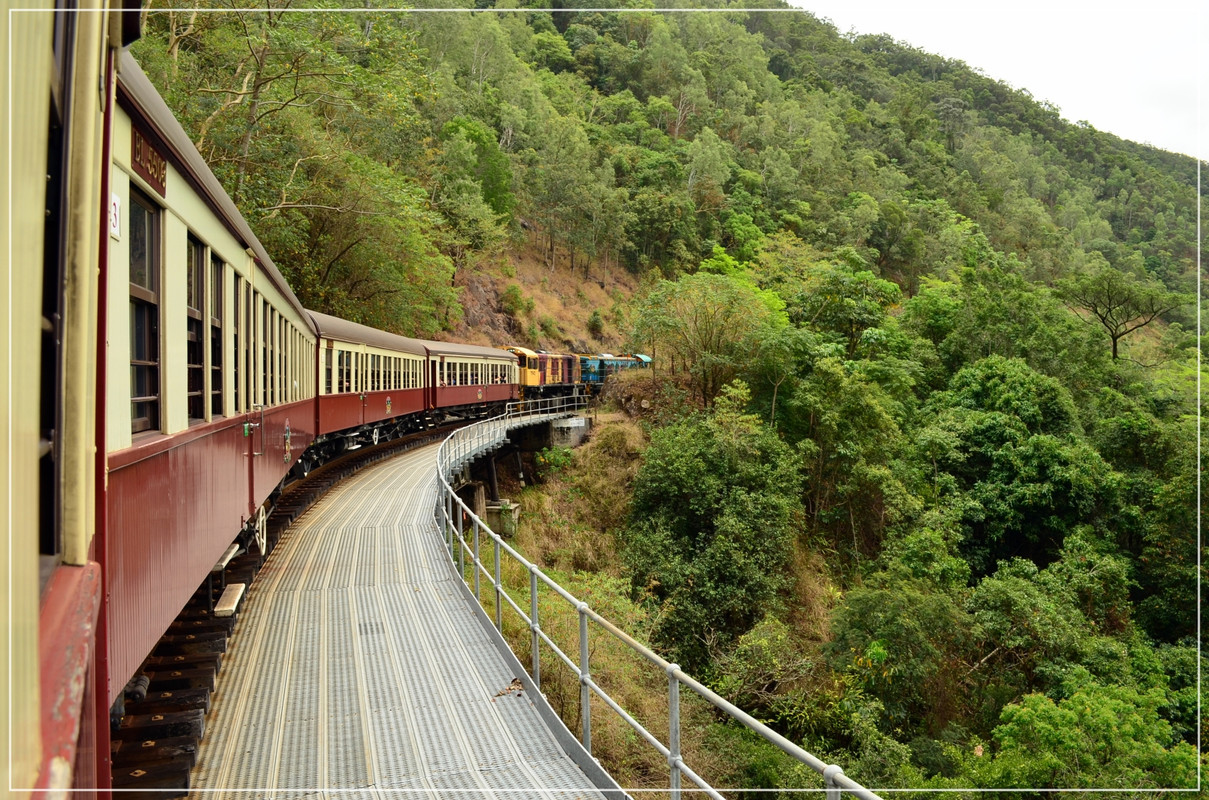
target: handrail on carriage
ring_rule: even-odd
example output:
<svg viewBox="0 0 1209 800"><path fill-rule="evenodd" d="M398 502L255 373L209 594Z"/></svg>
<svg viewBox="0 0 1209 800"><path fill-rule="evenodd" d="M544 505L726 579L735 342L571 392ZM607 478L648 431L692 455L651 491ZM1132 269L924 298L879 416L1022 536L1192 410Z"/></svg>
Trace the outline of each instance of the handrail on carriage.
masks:
<svg viewBox="0 0 1209 800"><path fill-rule="evenodd" d="M504 413L451 433L438 450L438 499L434 515L438 530L442 529L451 565L465 578L466 557L471 557L474 595L482 602L480 577L487 577L495 591L495 626L502 634L502 608L506 602L531 631L531 678L539 690L541 685L541 643L545 643L562 663L577 675L580 686L581 743L591 754L591 694L595 694L643 739L668 760L671 798L680 800L682 777L686 777L709 796L721 800L722 795L686 764L680 750L680 686L687 687L711 705L822 776L828 800L838 800L844 791L862 800L882 800L878 795L844 775L840 766L828 764L751 716L642 644L568 592L497 535L457 495L449 481L452 473L505 439L508 429L575 414L586 404L586 397L576 396L509 403ZM588 622L593 622L665 674L668 680L669 733L666 745L634 719L591 677L588 638ZM575 608L579 616L579 661L562 651L539 625L538 592L541 584ZM527 614L510 596L501 583L501 554L507 554L529 574L530 609ZM491 540L494 564L489 570L480 555L482 534ZM467 541L464 521L468 521L473 531L472 541Z"/></svg>

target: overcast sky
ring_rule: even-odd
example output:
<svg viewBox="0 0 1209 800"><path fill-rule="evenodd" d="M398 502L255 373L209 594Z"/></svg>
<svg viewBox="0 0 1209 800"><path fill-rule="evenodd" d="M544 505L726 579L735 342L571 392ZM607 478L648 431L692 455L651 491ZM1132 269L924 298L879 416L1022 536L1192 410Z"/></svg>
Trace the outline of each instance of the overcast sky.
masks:
<svg viewBox="0 0 1209 800"><path fill-rule="evenodd" d="M1036 100L1055 104L1070 122L1085 120L1097 129L1163 149L1209 159L1209 0L1071 0L987 2L976 0L788 0L820 17L829 18L842 33L885 33L922 50L957 59L995 79L1029 91Z"/></svg>

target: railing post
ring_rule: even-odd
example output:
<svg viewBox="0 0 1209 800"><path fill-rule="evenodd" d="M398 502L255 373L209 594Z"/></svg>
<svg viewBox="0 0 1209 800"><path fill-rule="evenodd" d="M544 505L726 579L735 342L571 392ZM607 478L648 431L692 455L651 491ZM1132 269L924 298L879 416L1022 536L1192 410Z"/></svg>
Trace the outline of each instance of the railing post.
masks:
<svg viewBox="0 0 1209 800"><path fill-rule="evenodd" d="M837 778L843 775L843 769L837 765L832 764L826 767L823 772L826 794L826 800L841 800L842 788L838 785Z"/></svg>
<svg viewBox="0 0 1209 800"><path fill-rule="evenodd" d="M531 595L530 612L532 676L535 685L540 692L541 681L540 674L540 648L538 600L538 579L536 566L530 564L530 591Z"/></svg>
<svg viewBox="0 0 1209 800"><path fill-rule="evenodd" d="M501 587L500 564L500 546L498 538L493 537L494 561L495 612L495 621L497 629L502 633Z"/></svg>
<svg viewBox="0 0 1209 800"><path fill-rule="evenodd" d="M580 662L580 678L581 688L580 692L582 727L582 735L581 740L585 749L591 755L590 690L588 683L590 677L589 660L587 604L581 601L577 607L579 614Z"/></svg>
<svg viewBox="0 0 1209 800"><path fill-rule="evenodd" d="M447 533L451 558L455 556L454 543L453 504L452 489L443 483L442 488L445 494L444 510L446 513L446 518L443 523Z"/></svg>
<svg viewBox="0 0 1209 800"><path fill-rule="evenodd" d="M671 664L667 667L669 708L669 752L668 759L670 770L670 800L680 800L681 780L680 759L681 761L679 681L674 672L680 668L677 664Z"/></svg>
<svg viewBox="0 0 1209 800"><path fill-rule="evenodd" d="M476 518L473 523L474 544L473 557L474 588L477 601L481 604L480 579L481 562L480 555L480 545L479 524Z"/></svg>
<svg viewBox="0 0 1209 800"><path fill-rule="evenodd" d="M451 508L456 514L456 527L458 539L458 560L460 575L464 582L465 578L465 543L463 525L463 516L456 502L456 496L451 496Z"/></svg>

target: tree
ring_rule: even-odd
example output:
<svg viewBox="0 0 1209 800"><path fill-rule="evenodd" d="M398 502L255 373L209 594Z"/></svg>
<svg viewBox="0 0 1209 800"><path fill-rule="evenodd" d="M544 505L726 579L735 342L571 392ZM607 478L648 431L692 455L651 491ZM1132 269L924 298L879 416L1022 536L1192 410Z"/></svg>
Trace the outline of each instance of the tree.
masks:
<svg viewBox="0 0 1209 800"><path fill-rule="evenodd" d="M725 387L712 414L695 414L679 423L655 431L636 480L630 524L623 535L624 557L635 591L644 592L660 605L653 640L691 671L708 666L712 646L726 646L762 618L785 583L795 524L800 514L800 477L793 451L755 416L744 412L750 397L746 386L738 382Z"/></svg>
<svg viewBox="0 0 1209 800"><path fill-rule="evenodd" d="M820 265L804 289L793 301L792 319L800 324L808 324L822 330L832 331L842 336L849 358L855 357L865 331L880 324L885 318L887 310L898 302L901 296L899 286L876 277L869 271L851 269L845 265Z"/></svg>
<svg viewBox="0 0 1209 800"><path fill-rule="evenodd" d="M1173 745L1172 726L1157 713L1165 700L1162 689L1141 691L1128 687L1099 685L1083 670L1077 669L1073 682L1078 686L1069 696L1058 701L1034 693L1003 709L1000 725L993 731L999 750L988 770L979 778L979 785L989 788L1075 789L1084 788L1132 790L1193 788L1197 778L1197 754L1195 748L1184 741Z"/></svg>
<svg viewBox="0 0 1209 800"><path fill-rule="evenodd" d="M640 307L633 338L658 354L673 370L682 368L690 375L694 389L705 406L711 405L723 386L736 376L765 336L786 324L782 308L776 295L759 290L738 277L698 272L674 282L662 280Z"/></svg>
<svg viewBox="0 0 1209 800"><path fill-rule="evenodd" d="M1089 312L1103 325L1111 340L1111 353L1114 361L1119 358L1118 343L1125 336L1152 323L1160 316L1193 301L1189 296L1169 291L1159 283L1129 272L1123 273L1102 262L1098 268L1061 283L1060 290L1063 297L1076 307Z"/></svg>
<svg viewBox="0 0 1209 800"><path fill-rule="evenodd" d="M962 684L969 671L967 660L972 637L973 619L962 607L960 598L926 581L917 580L899 570L875 574L867 584L847 592L834 614L832 628L837 634L827 648L836 667L852 673L866 692L882 701L885 714L896 727L913 720L927 719L929 727L936 732L961 711L965 690Z"/></svg>

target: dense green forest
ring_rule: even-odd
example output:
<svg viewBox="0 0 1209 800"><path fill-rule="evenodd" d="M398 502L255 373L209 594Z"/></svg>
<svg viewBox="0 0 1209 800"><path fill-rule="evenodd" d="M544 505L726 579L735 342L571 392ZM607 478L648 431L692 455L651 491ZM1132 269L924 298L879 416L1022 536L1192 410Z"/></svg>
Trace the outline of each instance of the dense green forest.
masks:
<svg viewBox="0 0 1209 800"><path fill-rule="evenodd" d="M347 11L304 14L272 1L256 12L200 3L176 11L154 4L135 54L306 305L409 335L442 336L462 318L458 274L495 269L504 254L532 246L549 267L584 275L595 265L638 275L641 291L584 322L621 328L634 348L655 355L656 409L615 511L588 523L602 558L572 568L612 577L652 644L773 726L869 786L936 788L1157 788L1197 784L1198 707L1197 218L1197 162L1078 124L990 76L884 36L844 36L828 23L770 0L725 13L630 11L530 11L503 3L463 12L375 13L376 0ZM728 728L717 741L734 758L718 772L730 786L793 786L794 766ZM553 330L517 325L515 341L558 349L572 346ZM514 285L500 307L523 317L526 288ZM564 490L587 494L582 473L568 467Z"/></svg>

